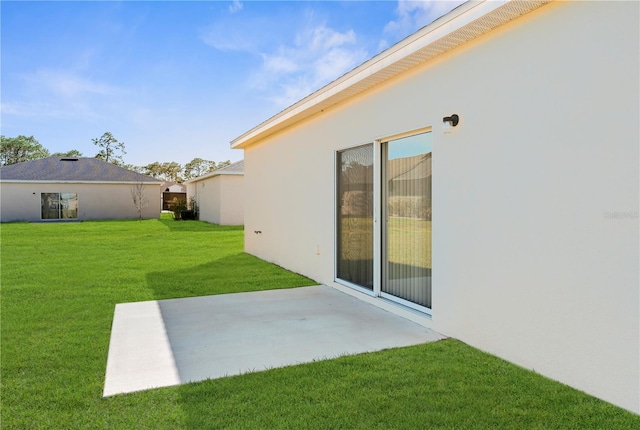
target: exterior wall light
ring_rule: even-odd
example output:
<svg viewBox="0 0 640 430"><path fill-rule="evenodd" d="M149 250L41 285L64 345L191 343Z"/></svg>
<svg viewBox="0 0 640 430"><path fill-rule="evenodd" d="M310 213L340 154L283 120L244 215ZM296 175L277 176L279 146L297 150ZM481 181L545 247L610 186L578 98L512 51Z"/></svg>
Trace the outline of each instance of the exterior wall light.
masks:
<svg viewBox="0 0 640 430"><path fill-rule="evenodd" d="M452 129L458 125L459 121L459 116L456 114L452 114L454 115L448 116L443 118L443 124L442 128L444 134L451 134L453 130Z"/></svg>
<svg viewBox="0 0 640 430"><path fill-rule="evenodd" d="M454 127L458 125L459 121L459 117L457 114L453 114L453 115L446 117L443 118L443 126L448 127Z"/></svg>

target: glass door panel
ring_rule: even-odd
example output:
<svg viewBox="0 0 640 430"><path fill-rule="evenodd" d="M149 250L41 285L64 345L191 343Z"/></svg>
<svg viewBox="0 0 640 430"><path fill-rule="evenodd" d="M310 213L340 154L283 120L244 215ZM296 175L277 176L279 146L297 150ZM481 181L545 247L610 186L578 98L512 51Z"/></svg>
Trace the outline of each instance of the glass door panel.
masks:
<svg viewBox="0 0 640 430"><path fill-rule="evenodd" d="M374 219L373 194L374 177L373 170L373 145L367 145L349 149L337 153L337 256L337 278L367 289L373 291L374 266L373 261Z"/></svg>
<svg viewBox="0 0 640 430"><path fill-rule="evenodd" d="M432 167L431 158L432 152L431 133L429 132L389 141L383 145L383 176L385 180L383 186L383 209L386 222L383 226L383 255L381 292L387 296L431 309L431 191Z"/></svg>
<svg viewBox="0 0 640 430"><path fill-rule="evenodd" d="M59 219L59 207L60 209L59 195L58 193L41 193L41 219Z"/></svg>
<svg viewBox="0 0 640 430"><path fill-rule="evenodd" d="M76 193L61 193L60 198L60 206L61 210L60 214L60 218L74 219L78 217L78 198Z"/></svg>

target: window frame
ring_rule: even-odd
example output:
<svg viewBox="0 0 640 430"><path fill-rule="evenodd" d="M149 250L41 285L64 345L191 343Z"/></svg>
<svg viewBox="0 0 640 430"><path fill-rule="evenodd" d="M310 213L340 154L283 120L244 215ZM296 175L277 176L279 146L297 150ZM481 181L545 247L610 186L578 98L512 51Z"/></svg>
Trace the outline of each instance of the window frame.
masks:
<svg viewBox="0 0 640 430"><path fill-rule="evenodd" d="M41 192L40 195L41 198L40 203L40 220L43 221L78 220L78 205L79 197L77 192ZM56 208L49 207L48 212L50 214L55 210L57 210L57 217L45 217L45 211L44 204L46 198L51 198L48 196L56 196ZM75 208L71 209L63 207L70 201L75 201ZM66 214L68 215L70 210L76 216L63 216L63 211L67 211Z"/></svg>

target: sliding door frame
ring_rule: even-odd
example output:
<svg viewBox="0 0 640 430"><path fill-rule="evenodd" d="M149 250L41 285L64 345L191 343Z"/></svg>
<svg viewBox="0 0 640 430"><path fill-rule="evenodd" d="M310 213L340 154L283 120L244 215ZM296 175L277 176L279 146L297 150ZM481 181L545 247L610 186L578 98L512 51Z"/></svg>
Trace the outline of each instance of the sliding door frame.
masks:
<svg viewBox="0 0 640 430"><path fill-rule="evenodd" d="M433 131L431 126L402 133L396 134L364 143L336 150L334 156L334 172L335 176L334 197L334 220L335 224L334 229L334 278L335 282L363 293L396 303L424 314L431 316L433 310L387 293L382 292L382 278L385 253L383 249L385 242L382 235L386 233L384 226L386 211L383 207L387 199L383 197L387 187L383 176L384 170L382 166L386 161L383 151L383 146L390 141ZM339 207L338 203L339 183L338 161L340 152L365 145L373 145L373 280L373 290L368 289L339 278L338 273L338 240L341 240L338 236L339 229L337 224Z"/></svg>

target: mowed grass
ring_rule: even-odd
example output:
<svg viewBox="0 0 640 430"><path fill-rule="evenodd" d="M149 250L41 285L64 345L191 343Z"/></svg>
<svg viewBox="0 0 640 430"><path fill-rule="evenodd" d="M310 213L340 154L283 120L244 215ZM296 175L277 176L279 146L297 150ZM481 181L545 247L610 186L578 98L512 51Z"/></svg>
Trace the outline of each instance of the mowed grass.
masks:
<svg viewBox="0 0 640 430"><path fill-rule="evenodd" d="M165 414L166 404L159 408L144 402L130 410L101 399L107 353L114 307L118 303L312 285L313 281L243 253L243 230L239 227L222 227L200 222L176 222L169 218L161 220L104 222L21 224L3 224L1 228L2 250L1 270L2 293L1 339L2 355L2 428L110 428L109 419L116 419L120 411L126 411L131 428L137 427L139 411L149 408L160 416Z"/></svg>
<svg viewBox="0 0 640 430"><path fill-rule="evenodd" d="M320 429L367 428L640 428L640 417L486 354L455 340L335 359L262 372L106 398L102 398L107 353L114 307L116 303L313 285L313 281L242 253L243 229L235 227L222 227L194 221L177 222L165 220L39 224L2 224L1 229L1 315L2 429L87 429L316 428Z"/></svg>

